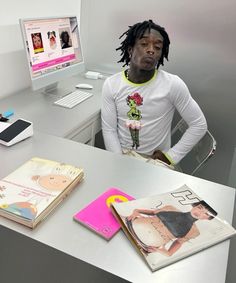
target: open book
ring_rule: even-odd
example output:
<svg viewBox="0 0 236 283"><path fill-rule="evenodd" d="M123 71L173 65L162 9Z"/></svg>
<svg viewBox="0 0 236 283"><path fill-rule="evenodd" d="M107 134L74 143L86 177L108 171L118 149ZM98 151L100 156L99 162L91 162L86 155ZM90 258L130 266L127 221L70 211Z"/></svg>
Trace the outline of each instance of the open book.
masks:
<svg viewBox="0 0 236 283"><path fill-rule="evenodd" d="M209 247L235 235L236 231L232 226L222 219L217 216L217 212L191 190L188 186L185 185L180 188L172 192L131 201L124 203L112 203L112 212L117 218L127 236L144 258L152 271L154 271Z"/></svg>
<svg viewBox="0 0 236 283"><path fill-rule="evenodd" d="M1 180L0 181L0 215L15 221L31 228L33 228L49 214L71 191L81 180L83 177L83 169L70 165L36 157L31 159L18 168L12 173Z"/></svg>

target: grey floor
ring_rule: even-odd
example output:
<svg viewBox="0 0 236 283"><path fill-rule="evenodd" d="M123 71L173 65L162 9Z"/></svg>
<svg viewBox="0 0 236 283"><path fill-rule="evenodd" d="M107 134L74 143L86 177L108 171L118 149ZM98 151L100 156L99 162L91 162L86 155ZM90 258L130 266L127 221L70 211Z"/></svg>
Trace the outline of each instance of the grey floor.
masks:
<svg viewBox="0 0 236 283"><path fill-rule="evenodd" d="M196 176L204 179L225 185L236 188L236 142L231 138L227 139L224 139L224 143L217 143L217 149L215 154L207 163L203 168L199 170ZM227 272L226 283L235 283L236 273L235 262L236 264L236 236L230 240L230 249ZM104 149L104 145L101 132L96 136L96 141L95 146L99 147ZM233 225L236 229L236 205L234 211ZM217 141L222 140L221 136L218 137L216 133L213 128L213 134Z"/></svg>

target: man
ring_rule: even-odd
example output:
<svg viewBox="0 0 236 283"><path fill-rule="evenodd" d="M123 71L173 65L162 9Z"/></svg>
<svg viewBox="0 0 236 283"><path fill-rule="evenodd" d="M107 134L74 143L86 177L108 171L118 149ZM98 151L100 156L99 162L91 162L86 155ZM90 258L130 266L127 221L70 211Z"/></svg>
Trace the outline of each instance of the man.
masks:
<svg viewBox="0 0 236 283"><path fill-rule="evenodd" d="M170 41L165 29L149 20L131 26L121 37L126 36L120 47L116 49L121 51L121 58L119 62L123 62L127 69L110 77L105 81L103 89L102 112L102 127L104 140L106 148L113 152L120 153L130 150L135 150L135 152L149 158L158 159L168 164L177 164L192 148L203 136L207 130L207 126L205 118L201 110L197 104L192 98L186 85L179 77L166 72L160 69L160 65L164 65L164 59L168 60L169 47ZM171 125L175 109L179 112L182 117L187 123L189 127L177 144L171 147Z"/></svg>
<svg viewBox="0 0 236 283"><path fill-rule="evenodd" d="M192 204L192 209L188 212L183 212L170 205L167 205L161 208L152 210L148 209L135 209L131 215L126 218L126 224L128 229L136 241L142 252L147 253L158 252L167 256L171 256L178 250L179 250L184 243L199 236L200 232L196 224L196 221L201 220L211 220L218 214L203 200ZM150 245L150 238L156 240Z"/></svg>

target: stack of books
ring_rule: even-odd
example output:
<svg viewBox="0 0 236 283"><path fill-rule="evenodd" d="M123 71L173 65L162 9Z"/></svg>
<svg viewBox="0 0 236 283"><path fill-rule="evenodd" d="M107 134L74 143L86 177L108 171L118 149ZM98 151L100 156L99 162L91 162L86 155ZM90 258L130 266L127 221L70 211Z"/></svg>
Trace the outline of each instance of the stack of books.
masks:
<svg viewBox="0 0 236 283"><path fill-rule="evenodd" d="M0 180L0 215L29 227L33 229L74 189L83 178L84 174L83 169L67 164L35 157L25 163L11 174Z"/></svg>

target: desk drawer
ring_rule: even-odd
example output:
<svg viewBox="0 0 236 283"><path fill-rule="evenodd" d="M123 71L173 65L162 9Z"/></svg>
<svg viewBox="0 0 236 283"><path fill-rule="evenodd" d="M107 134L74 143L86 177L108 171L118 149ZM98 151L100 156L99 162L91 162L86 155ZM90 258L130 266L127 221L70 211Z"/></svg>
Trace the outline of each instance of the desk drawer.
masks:
<svg viewBox="0 0 236 283"><path fill-rule="evenodd" d="M85 128L75 134L75 135L69 138L72 140L78 142L83 143L85 144L90 143L90 142L93 137L93 124L88 125L86 128Z"/></svg>

